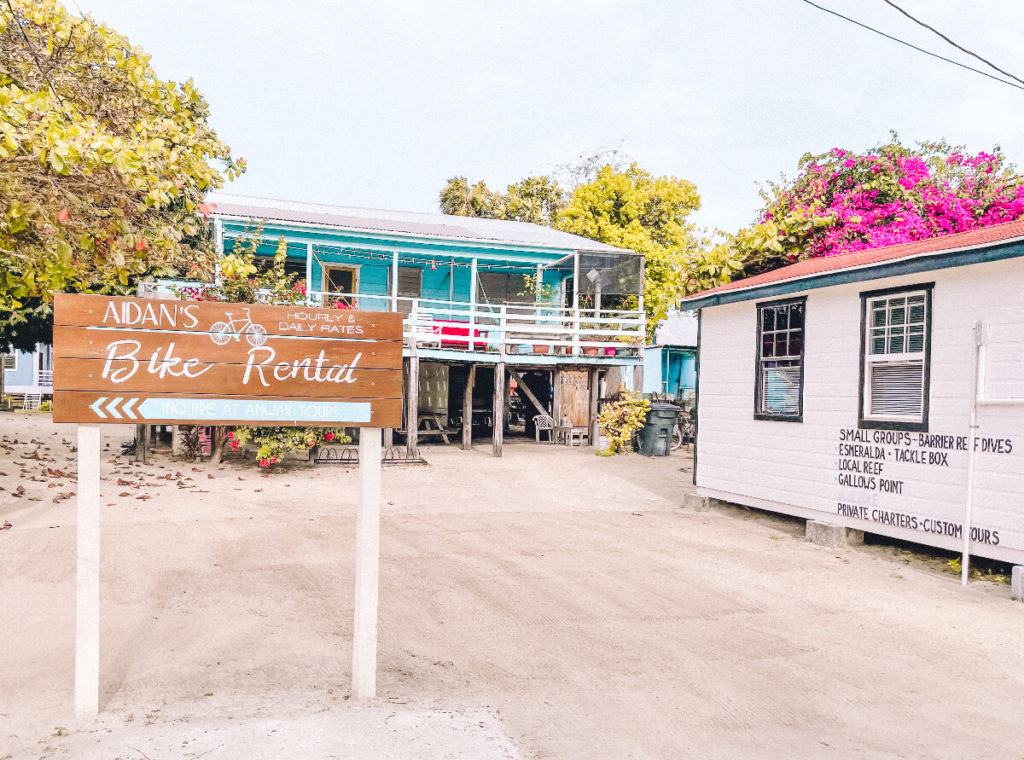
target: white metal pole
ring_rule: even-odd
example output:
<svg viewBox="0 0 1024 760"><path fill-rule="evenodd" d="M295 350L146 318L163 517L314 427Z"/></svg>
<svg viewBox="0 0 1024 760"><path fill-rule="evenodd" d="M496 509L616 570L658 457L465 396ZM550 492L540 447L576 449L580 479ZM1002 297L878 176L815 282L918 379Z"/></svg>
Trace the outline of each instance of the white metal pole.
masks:
<svg viewBox="0 0 1024 760"><path fill-rule="evenodd" d="M470 312L468 324L468 349L474 352L476 348L475 331L477 300L478 259L474 257L471 261L470 282Z"/></svg>
<svg viewBox="0 0 1024 760"><path fill-rule="evenodd" d="M573 317L572 353L575 357L580 354L580 328L581 324L580 319L580 267L579 252L577 249L574 253L574 259L573 280L574 284Z"/></svg>
<svg viewBox="0 0 1024 760"><path fill-rule="evenodd" d="M95 719L98 713L99 681L99 573L100 551L100 469L101 427L97 424L78 424L77 562L76 567L76 619L74 691L75 713L78 721L85 722Z"/></svg>
<svg viewBox="0 0 1024 760"><path fill-rule="evenodd" d="M381 483L381 428L366 427L360 431L359 450L359 497L357 517L352 680L352 696L359 701L376 697L376 671L378 608Z"/></svg>
<svg viewBox="0 0 1024 760"><path fill-rule="evenodd" d="M978 321L974 326L975 356L969 424L968 454L966 496L963 524L963 544L961 564L961 582L963 587L968 584L970 556L970 535L973 517L974 478L975 472L977 432L978 428L978 402L984 386L984 363L985 359L984 338L984 324Z"/></svg>
<svg viewBox="0 0 1024 760"><path fill-rule="evenodd" d="M398 312L398 288L399 284L398 280L399 272L399 252L395 250L392 257L391 278L392 278L391 287L391 296L392 306L391 311Z"/></svg>

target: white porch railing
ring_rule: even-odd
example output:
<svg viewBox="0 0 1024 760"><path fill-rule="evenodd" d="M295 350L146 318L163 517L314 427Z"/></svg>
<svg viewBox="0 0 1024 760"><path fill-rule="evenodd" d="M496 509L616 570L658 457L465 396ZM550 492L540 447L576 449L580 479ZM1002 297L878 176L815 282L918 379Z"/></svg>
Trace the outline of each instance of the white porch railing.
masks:
<svg viewBox="0 0 1024 760"><path fill-rule="evenodd" d="M307 295L310 305L368 310L393 311L395 306L404 314L404 332L406 343L429 348L448 348L485 352L524 353L555 354L565 356L626 354L637 355L645 340L645 313L639 310L575 309L543 304L476 304L424 298L406 298L381 295L311 292Z"/></svg>
<svg viewBox="0 0 1024 760"><path fill-rule="evenodd" d="M49 370L38 370L37 377L37 384L41 387L48 387L52 388L53 382L53 369Z"/></svg>

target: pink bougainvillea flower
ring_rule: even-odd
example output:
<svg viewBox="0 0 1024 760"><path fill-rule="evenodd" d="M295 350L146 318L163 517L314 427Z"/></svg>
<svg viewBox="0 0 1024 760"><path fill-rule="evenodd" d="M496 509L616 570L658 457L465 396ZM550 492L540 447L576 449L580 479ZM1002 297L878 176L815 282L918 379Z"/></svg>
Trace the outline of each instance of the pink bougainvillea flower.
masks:
<svg viewBox="0 0 1024 760"><path fill-rule="evenodd" d="M324 438L327 441L333 441L335 437L335 436L332 432L329 432L325 433Z"/></svg>
<svg viewBox="0 0 1024 760"><path fill-rule="evenodd" d="M259 466L264 467L268 467L270 464L269 460L268 460L264 458L259 461Z"/></svg>

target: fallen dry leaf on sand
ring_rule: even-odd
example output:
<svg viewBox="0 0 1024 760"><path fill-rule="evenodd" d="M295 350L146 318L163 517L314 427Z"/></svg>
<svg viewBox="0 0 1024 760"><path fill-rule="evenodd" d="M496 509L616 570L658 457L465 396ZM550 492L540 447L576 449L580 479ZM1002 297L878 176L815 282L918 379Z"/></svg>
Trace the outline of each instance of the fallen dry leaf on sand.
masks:
<svg viewBox="0 0 1024 760"><path fill-rule="evenodd" d="M0 526L0 530L5 530L10 529L13 527L11 523L9 521L5 520L2 526Z"/></svg>

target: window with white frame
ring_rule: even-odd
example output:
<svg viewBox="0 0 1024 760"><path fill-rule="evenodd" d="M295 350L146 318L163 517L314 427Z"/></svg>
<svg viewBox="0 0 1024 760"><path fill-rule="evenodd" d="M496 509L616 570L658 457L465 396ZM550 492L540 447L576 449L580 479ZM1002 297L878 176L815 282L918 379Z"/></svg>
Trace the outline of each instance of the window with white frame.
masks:
<svg viewBox="0 0 1024 760"><path fill-rule="evenodd" d="M928 406L931 285L885 291L876 291L862 294L864 315L862 357L862 403L860 421L862 427L878 427L913 430L926 430Z"/></svg>
<svg viewBox="0 0 1024 760"><path fill-rule="evenodd" d="M2 358L2 367L4 371L17 371L17 354L0 354Z"/></svg>
<svg viewBox="0 0 1024 760"><path fill-rule="evenodd" d="M757 372L755 386L755 418L786 421L802 421L805 297L762 304L758 304L758 343Z"/></svg>

